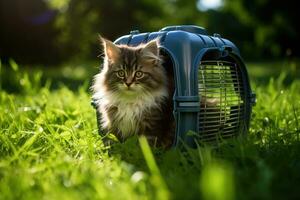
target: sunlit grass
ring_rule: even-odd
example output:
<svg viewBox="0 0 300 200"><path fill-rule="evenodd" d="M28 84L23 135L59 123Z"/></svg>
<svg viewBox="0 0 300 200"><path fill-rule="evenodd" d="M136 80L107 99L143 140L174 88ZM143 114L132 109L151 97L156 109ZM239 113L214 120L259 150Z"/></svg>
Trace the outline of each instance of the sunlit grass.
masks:
<svg viewBox="0 0 300 200"><path fill-rule="evenodd" d="M223 200L231 200L235 199L235 193L234 189L235 189L234 181L233 170L231 166L227 164L215 161L209 164L204 167L202 172L200 185L204 200L209 200L214 199Z"/></svg>
<svg viewBox="0 0 300 200"><path fill-rule="evenodd" d="M257 103L253 111L253 118L248 137L226 142L219 148L201 147L197 149L184 148L184 150L174 149L164 152L158 149L150 149L145 139L132 138L123 144L117 143L108 147L103 144L102 139L97 132L95 112L90 105L90 95L88 91L88 82L92 77L84 77L81 85L72 90L62 84L58 84L53 88L53 79L48 77L43 73L28 73L11 60L11 66L0 66L1 83L3 88L8 88L7 82L1 82L7 75L8 67L12 72L15 78L10 80L16 91L0 90L0 199L160 199L217 199L221 200L230 199L296 199L300 196L298 190L300 183L300 92L300 81L296 78L291 80L290 84L286 84L286 79L290 77L287 72L280 72L282 76L267 77L266 85L256 80L255 73L250 70L253 88L257 94Z"/></svg>

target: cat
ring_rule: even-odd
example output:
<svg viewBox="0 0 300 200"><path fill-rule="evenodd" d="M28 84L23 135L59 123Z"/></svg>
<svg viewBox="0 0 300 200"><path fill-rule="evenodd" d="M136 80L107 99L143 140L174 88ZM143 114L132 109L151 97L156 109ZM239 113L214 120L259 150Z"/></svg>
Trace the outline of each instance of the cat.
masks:
<svg viewBox="0 0 300 200"><path fill-rule="evenodd" d="M124 141L129 137L133 135L145 135L151 145L166 147L172 146L175 132L174 130L173 105L172 96L173 98L173 78L167 72L163 65L164 60L159 50L159 39L153 40L135 47L124 45L117 45L106 39L100 37L104 51L104 58L102 70L95 76L93 86L93 99L96 99L98 110L100 114L100 125L106 131L114 134L120 141Z"/></svg>

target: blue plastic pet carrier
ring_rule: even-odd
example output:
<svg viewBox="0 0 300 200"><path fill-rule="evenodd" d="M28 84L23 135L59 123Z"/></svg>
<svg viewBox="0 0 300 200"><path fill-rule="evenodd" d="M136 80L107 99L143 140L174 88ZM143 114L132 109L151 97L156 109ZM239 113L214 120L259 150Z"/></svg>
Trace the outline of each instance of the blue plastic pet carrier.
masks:
<svg viewBox="0 0 300 200"><path fill-rule="evenodd" d="M250 85L247 71L238 49L231 41L223 38L218 34L208 35L205 29L201 27L189 25L182 26L172 26L166 27L157 32L145 33L141 33L138 31L133 31L128 35L119 38L113 43L134 46L149 42L154 39L158 38L160 42L160 49L172 66L172 70L175 86L174 90L173 103L174 107L173 112L176 124L176 129L174 137L174 147L181 141L191 146L195 146L196 142L214 142L238 136L247 133L249 125L252 107L256 100L255 95L252 91Z"/></svg>

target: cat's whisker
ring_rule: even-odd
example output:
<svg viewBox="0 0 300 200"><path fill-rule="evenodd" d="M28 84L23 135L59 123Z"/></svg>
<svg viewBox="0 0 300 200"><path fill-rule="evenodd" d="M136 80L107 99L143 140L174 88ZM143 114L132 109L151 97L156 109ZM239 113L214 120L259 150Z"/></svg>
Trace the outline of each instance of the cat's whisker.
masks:
<svg viewBox="0 0 300 200"><path fill-rule="evenodd" d="M100 57L104 57L106 55L103 53L99 53L101 54L97 55L98 59Z"/></svg>

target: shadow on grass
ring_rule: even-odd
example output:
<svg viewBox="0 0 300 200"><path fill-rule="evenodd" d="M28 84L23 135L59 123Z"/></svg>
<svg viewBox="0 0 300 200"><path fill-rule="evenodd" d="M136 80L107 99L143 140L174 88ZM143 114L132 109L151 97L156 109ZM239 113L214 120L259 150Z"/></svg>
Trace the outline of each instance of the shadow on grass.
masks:
<svg viewBox="0 0 300 200"><path fill-rule="evenodd" d="M199 157L196 149L193 150L195 154L193 159L191 158L188 152L175 148L167 150L164 150L157 148L152 147L151 149L157 166L159 170L160 175L165 183L173 199L195 199L195 197L200 197L199 184L199 178L200 170L201 166ZM151 177L156 175L151 170L145 161L145 157L141 148L138 137L132 137L127 140L123 143L116 142L112 144L109 150L110 156L120 159L124 162L128 164L132 165L134 171L141 171L147 173Z"/></svg>
<svg viewBox="0 0 300 200"><path fill-rule="evenodd" d="M287 193L290 199L296 199L298 192L297 186L300 182L300 175L298 171L300 167L300 159L299 155L300 149L300 141L296 140L291 140L287 143L287 138L278 139L281 137L269 138L268 143L263 139L253 135L246 138L240 138L226 141L218 148L201 147L196 149L185 147L181 149L177 148L163 151L161 149L151 148L161 175L169 190L172 195L172 199L193 199L201 197L200 180L204 168L218 161L229 163L232 167L235 185L235 195L236 199L275 199L280 199L285 198ZM151 176L151 171L148 167L138 141L137 137L128 139L125 143L116 143L112 145L109 151L110 155L116 157L133 166L134 171L141 171L145 172Z"/></svg>

